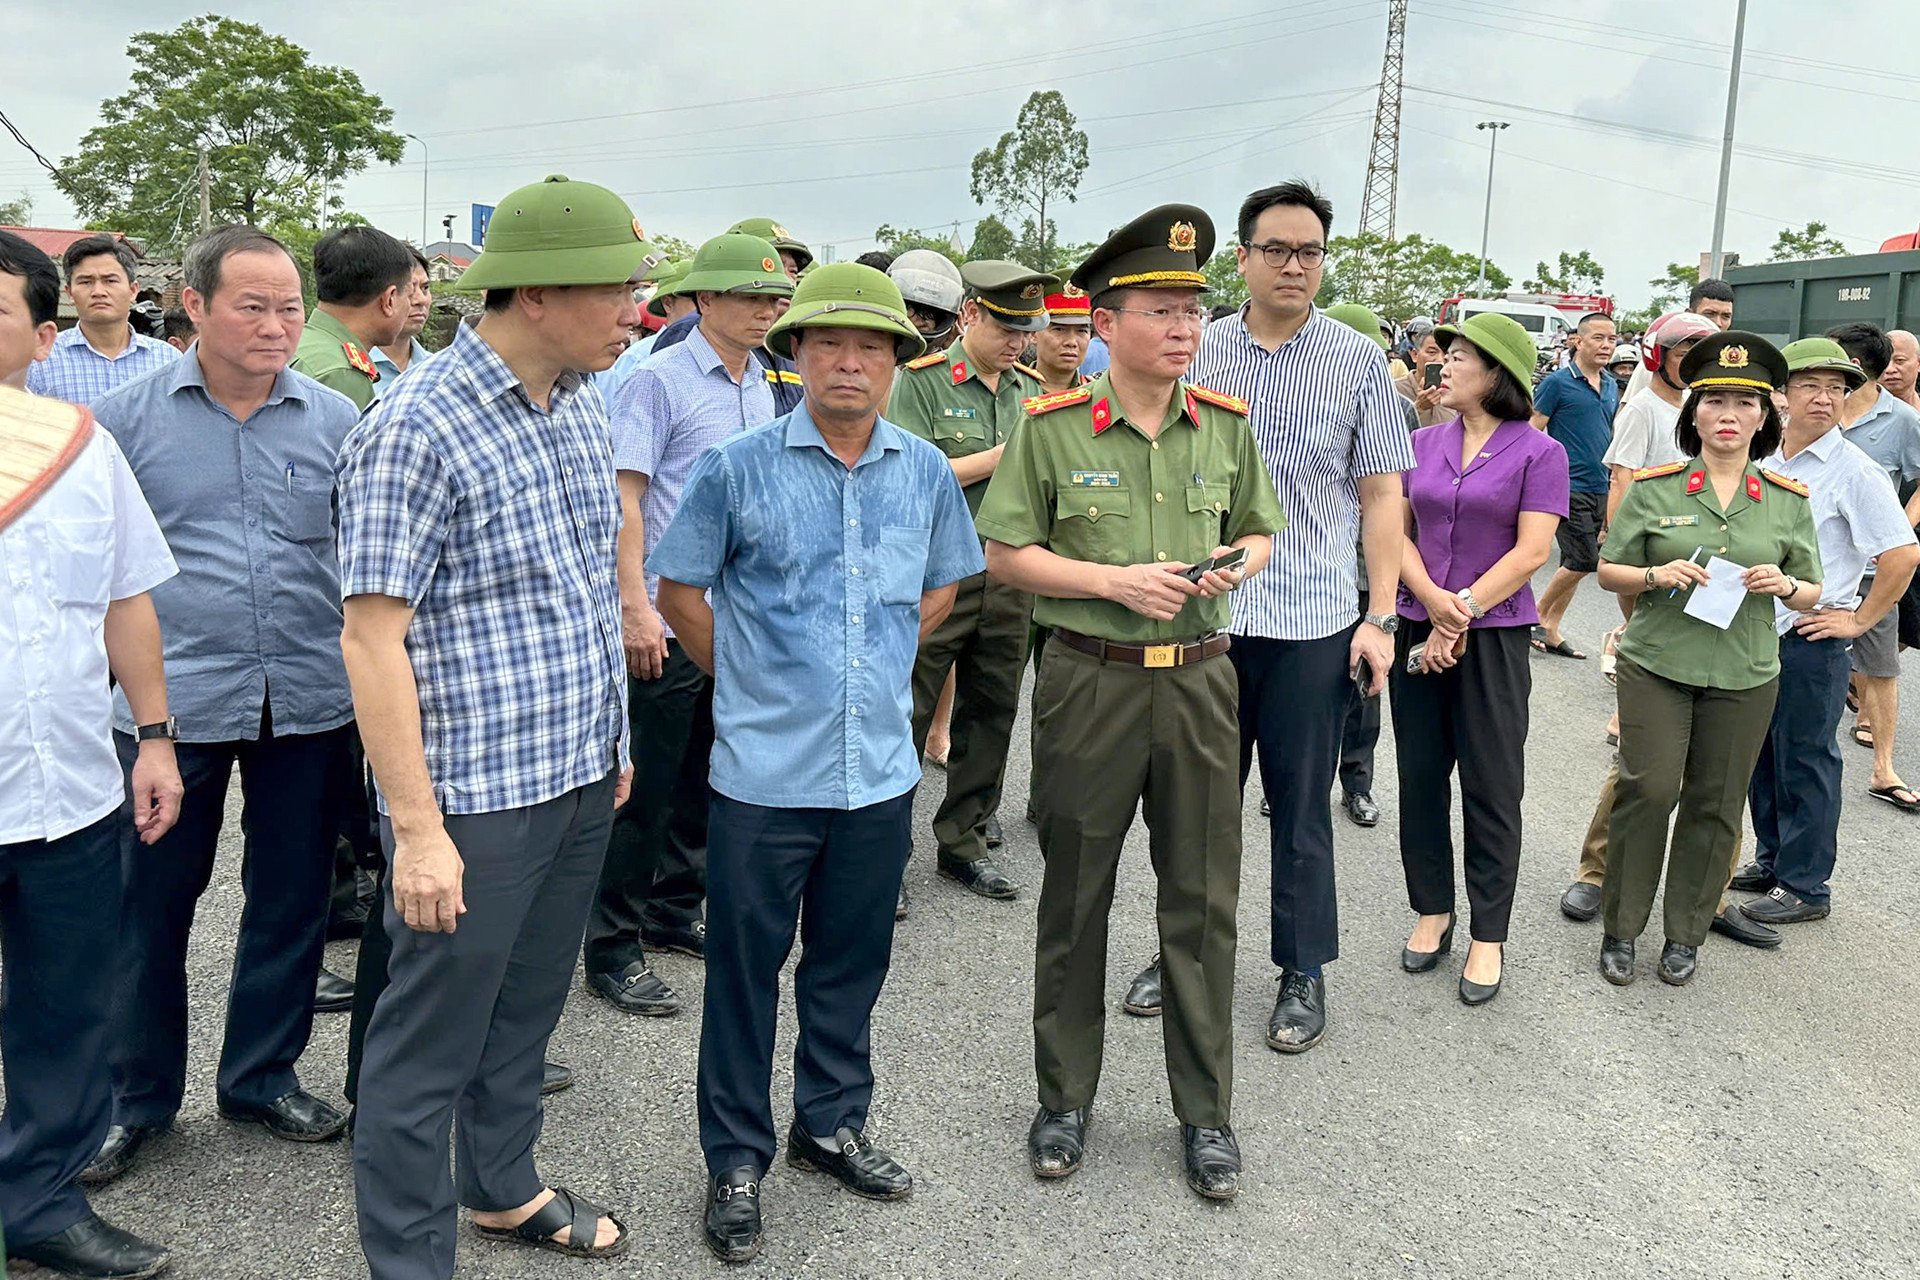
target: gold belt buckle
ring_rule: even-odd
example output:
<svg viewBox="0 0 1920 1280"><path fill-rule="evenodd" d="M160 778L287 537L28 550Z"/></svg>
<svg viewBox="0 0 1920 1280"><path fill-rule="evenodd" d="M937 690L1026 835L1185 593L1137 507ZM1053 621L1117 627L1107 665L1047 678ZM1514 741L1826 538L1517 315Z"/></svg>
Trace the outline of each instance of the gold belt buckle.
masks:
<svg viewBox="0 0 1920 1280"><path fill-rule="evenodd" d="M1171 668L1179 664L1182 648L1177 644L1146 645L1143 649L1143 666L1147 668Z"/></svg>

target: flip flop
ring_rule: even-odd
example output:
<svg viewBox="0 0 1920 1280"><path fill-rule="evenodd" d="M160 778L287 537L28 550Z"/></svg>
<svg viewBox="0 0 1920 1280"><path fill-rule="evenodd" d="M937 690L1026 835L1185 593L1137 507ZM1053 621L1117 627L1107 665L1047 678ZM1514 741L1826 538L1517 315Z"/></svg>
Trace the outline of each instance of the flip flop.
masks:
<svg viewBox="0 0 1920 1280"><path fill-rule="evenodd" d="M1547 643L1544 638L1536 638L1532 640L1532 647L1544 653L1576 660L1586 660L1587 655L1575 649L1564 638L1559 642L1551 644Z"/></svg>
<svg viewBox="0 0 1920 1280"><path fill-rule="evenodd" d="M1611 684L1617 684L1617 648L1624 631L1624 625L1607 632L1603 638L1601 669L1603 677Z"/></svg>
<svg viewBox="0 0 1920 1280"><path fill-rule="evenodd" d="M1845 698L1846 706L1848 712L1858 715L1860 709L1860 702L1857 694L1850 688Z"/></svg>
<svg viewBox="0 0 1920 1280"><path fill-rule="evenodd" d="M1868 795L1888 803L1898 809L1909 812L1920 811L1920 795L1904 784L1897 784L1887 787L1869 787Z"/></svg>
<svg viewBox="0 0 1920 1280"><path fill-rule="evenodd" d="M1874 748L1875 744L1871 728L1867 726L1856 725L1852 731L1852 737L1856 744L1870 750Z"/></svg>

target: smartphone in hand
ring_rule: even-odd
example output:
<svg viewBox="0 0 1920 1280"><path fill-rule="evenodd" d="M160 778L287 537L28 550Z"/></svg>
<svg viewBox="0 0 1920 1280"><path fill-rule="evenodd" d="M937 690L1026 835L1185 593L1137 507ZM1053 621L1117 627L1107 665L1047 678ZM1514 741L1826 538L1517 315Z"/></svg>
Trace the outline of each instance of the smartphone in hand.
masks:
<svg viewBox="0 0 1920 1280"><path fill-rule="evenodd" d="M1179 575L1191 582L1197 583L1207 572L1216 570L1227 571L1237 568L1244 563L1248 555L1248 548L1240 547L1224 556L1209 558L1180 571Z"/></svg>

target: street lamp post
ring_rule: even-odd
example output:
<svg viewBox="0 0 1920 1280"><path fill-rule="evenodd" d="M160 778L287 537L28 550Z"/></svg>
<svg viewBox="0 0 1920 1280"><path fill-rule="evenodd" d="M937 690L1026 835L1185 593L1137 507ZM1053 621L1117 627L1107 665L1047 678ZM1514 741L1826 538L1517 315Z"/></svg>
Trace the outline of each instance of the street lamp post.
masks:
<svg viewBox="0 0 1920 1280"><path fill-rule="evenodd" d="M407 133L403 135L420 145L423 157L422 192L422 229L420 245L423 250L428 243L429 216L428 211L428 182L430 155L424 141L417 135Z"/></svg>
<svg viewBox="0 0 1920 1280"><path fill-rule="evenodd" d="M1498 133L1510 127L1509 122L1495 121L1483 121L1475 125L1476 129L1489 132L1490 143L1485 212L1483 218L1483 233L1479 272L1475 288L1476 293L1483 293L1486 287L1494 165Z"/></svg>
<svg viewBox="0 0 1920 1280"><path fill-rule="evenodd" d="M1747 0L1739 0L1732 54L1708 275L1715 279L1722 275L1724 263L1724 233L1735 128L1737 97L1741 68Z"/></svg>

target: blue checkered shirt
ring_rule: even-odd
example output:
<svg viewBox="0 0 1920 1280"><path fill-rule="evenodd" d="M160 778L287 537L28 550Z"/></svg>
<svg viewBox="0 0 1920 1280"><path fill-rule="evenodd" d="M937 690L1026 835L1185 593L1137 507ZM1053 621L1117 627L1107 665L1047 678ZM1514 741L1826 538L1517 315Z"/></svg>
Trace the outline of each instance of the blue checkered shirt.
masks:
<svg viewBox="0 0 1920 1280"><path fill-rule="evenodd" d="M471 327L461 326L451 347L410 373L358 423L341 449L339 471L342 594L399 597L415 609L405 640L416 682L426 763L439 807L446 814L484 813L531 806L604 778L625 762L625 672L614 546L621 519L603 399L579 374L564 374L543 412L532 403L515 374Z"/></svg>
<svg viewBox="0 0 1920 1280"><path fill-rule="evenodd" d="M27 389L37 394L89 407L96 400L125 383L173 363L181 354L166 342L134 333L129 325L129 345L111 359L94 349L78 325L59 333L47 360L29 365Z"/></svg>

